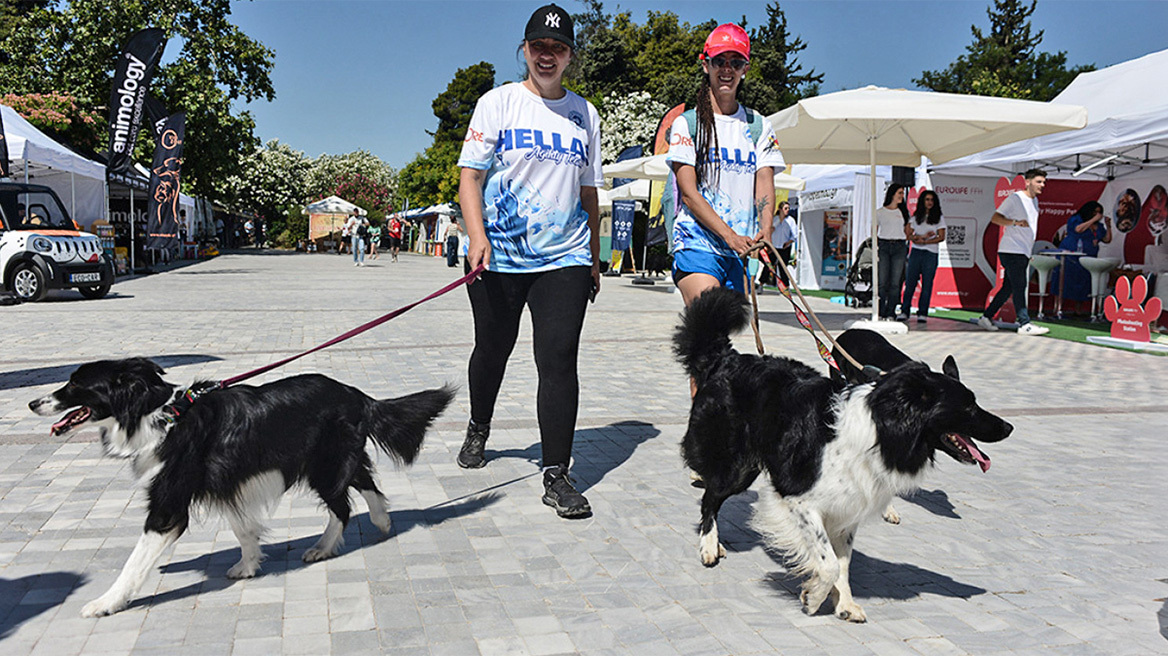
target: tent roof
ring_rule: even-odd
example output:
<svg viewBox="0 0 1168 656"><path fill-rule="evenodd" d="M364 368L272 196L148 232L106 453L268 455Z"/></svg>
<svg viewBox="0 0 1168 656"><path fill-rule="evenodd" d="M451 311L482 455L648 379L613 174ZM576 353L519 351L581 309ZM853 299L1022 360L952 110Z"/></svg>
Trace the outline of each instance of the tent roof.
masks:
<svg viewBox="0 0 1168 656"><path fill-rule="evenodd" d="M328 197L307 205L306 210L308 214L348 214L355 210L361 215L366 215L367 211L354 204L334 195Z"/></svg>
<svg viewBox="0 0 1168 656"><path fill-rule="evenodd" d="M1168 162L1168 97L1154 81L1168 79L1168 49L1096 71L1080 74L1053 102L1078 104L1088 107L1088 126L1079 131L1048 135L988 150L935 167L946 172L965 173L991 173L1012 172L1032 163L1050 169L1052 173L1079 171L1086 178L1116 177L1137 171L1147 165L1162 166Z"/></svg>
<svg viewBox="0 0 1168 656"><path fill-rule="evenodd" d="M10 159L16 162L21 162L21 167L28 165L74 173L81 176L105 180L105 169L102 165L81 156L50 138L8 106L0 105L0 111Z"/></svg>

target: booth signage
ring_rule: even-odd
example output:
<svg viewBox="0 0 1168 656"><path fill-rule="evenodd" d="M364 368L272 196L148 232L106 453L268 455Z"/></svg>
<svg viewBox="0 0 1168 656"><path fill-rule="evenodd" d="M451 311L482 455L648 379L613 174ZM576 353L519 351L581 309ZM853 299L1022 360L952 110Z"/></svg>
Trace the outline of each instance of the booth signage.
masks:
<svg viewBox="0 0 1168 656"><path fill-rule="evenodd" d="M1112 322L1111 337L1139 342L1150 342L1150 323L1159 317L1162 307L1161 298L1155 297L1147 300L1148 289L1147 280L1142 276L1136 274L1130 283L1128 277L1120 277L1117 281L1114 295L1105 300L1104 309L1106 318Z"/></svg>

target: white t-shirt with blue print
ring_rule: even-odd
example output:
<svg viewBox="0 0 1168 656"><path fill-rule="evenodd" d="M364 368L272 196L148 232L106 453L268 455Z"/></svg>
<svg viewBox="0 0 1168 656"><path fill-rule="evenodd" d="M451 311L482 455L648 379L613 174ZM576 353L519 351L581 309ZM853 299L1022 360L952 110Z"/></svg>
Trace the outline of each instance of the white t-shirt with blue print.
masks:
<svg viewBox="0 0 1168 656"><path fill-rule="evenodd" d="M486 171L483 193L485 231L491 247L490 271L512 273L525 273L592 264L588 218L580 199L580 186L600 187L603 182L600 153L600 120L594 107L582 97L568 90L564 98L552 100L543 99L519 83L509 83L491 90L479 99L465 137L458 166Z"/></svg>
<svg viewBox="0 0 1168 656"><path fill-rule="evenodd" d="M758 168L771 167L777 172L785 167L772 126L765 119L757 143L752 141L745 108L741 105L734 115L714 115L719 151L709 158L718 163L717 187L711 187L712 180L704 181L700 189L702 196L736 234L754 238L759 229L755 195L755 178ZM674 251L686 249L710 252L721 255L738 256L725 241L701 225L686 206L679 200L672 235L672 247ZM696 155L693 135L684 116L678 116L671 128L667 162L696 166Z"/></svg>

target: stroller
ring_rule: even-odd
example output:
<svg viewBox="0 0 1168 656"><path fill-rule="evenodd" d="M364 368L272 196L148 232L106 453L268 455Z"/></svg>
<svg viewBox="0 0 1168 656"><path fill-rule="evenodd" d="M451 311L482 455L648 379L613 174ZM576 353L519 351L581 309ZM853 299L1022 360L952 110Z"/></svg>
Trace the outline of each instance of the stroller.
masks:
<svg viewBox="0 0 1168 656"><path fill-rule="evenodd" d="M863 241L856 255L855 260L847 270L845 286L845 304L851 307L870 307L873 295L872 284L872 274L873 260L871 248L871 237Z"/></svg>

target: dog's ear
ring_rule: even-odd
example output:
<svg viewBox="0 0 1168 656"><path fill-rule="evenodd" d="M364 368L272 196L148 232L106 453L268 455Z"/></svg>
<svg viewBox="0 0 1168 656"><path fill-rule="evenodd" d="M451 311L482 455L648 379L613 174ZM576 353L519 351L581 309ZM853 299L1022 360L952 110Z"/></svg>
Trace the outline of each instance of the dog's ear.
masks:
<svg viewBox="0 0 1168 656"><path fill-rule="evenodd" d="M955 360L952 355L948 355L942 365L942 373L955 380L960 380L959 373Z"/></svg>

